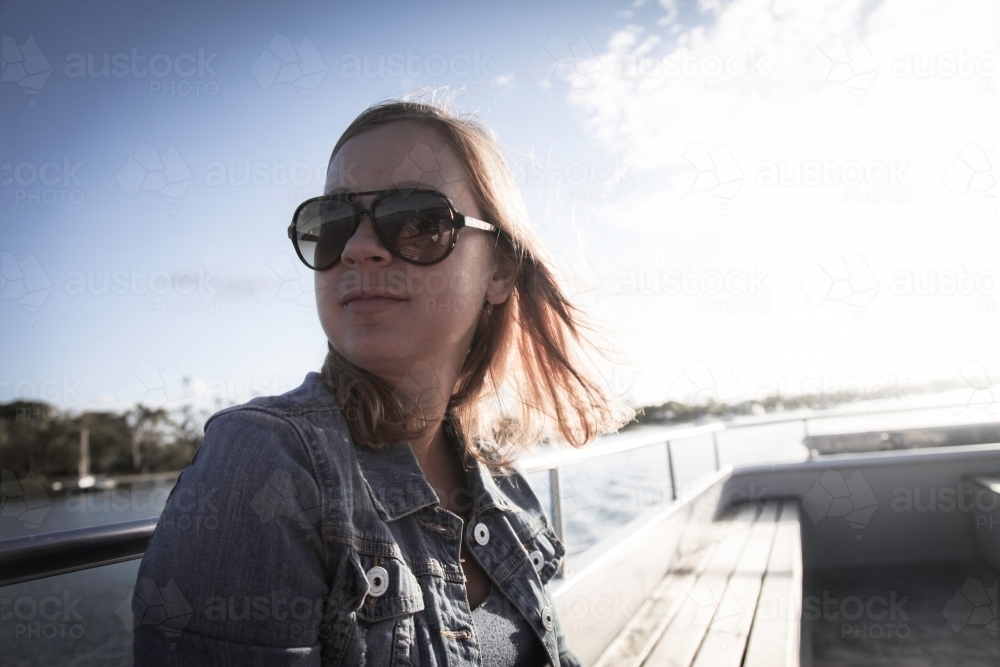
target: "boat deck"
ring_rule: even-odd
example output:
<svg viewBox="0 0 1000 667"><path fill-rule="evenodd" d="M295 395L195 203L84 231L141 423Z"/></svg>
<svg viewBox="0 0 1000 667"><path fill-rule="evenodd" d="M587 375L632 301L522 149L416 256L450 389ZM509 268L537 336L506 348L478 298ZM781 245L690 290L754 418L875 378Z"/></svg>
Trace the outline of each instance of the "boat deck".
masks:
<svg viewBox="0 0 1000 667"><path fill-rule="evenodd" d="M730 508L722 517L699 532L699 539L683 542L673 563L654 591L596 661L597 667L749 667L781 665L811 667L913 667L994 666L1000 664L997 605L998 573L987 561L980 558L803 570L799 501L777 499Z"/></svg>
<svg viewBox="0 0 1000 667"><path fill-rule="evenodd" d="M801 553L798 502L773 500L757 504L747 504L726 514L721 520L713 523L693 547L680 552L674 565L631 620L594 664L602 666L675 666L748 667L799 664L799 608L802 586Z"/></svg>
<svg viewBox="0 0 1000 667"><path fill-rule="evenodd" d="M812 655L812 667L852 667L856 665L879 667L913 667L994 666L1000 664L1000 648L997 637L997 573L981 559L827 569L808 572L805 579L804 629L803 642L807 653Z"/></svg>

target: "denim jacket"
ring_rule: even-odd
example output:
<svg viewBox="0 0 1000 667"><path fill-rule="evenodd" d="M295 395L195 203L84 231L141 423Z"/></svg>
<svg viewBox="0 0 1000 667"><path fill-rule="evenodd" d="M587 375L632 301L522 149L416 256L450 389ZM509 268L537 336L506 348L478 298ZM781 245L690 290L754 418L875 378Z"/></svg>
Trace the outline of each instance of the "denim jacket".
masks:
<svg viewBox="0 0 1000 667"><path fill-rule="evenodd" d="M135 665L478 665L482 663L459 558L462 539L493 583L523 616L543 643L552 665L580 665L568 646L548 586L566 551L549 525L538 500L521 474L493 477L482 463L466 473L473 504L469 522L442 508L407 442L377 450L353 444L346 423L318 373L309 372L301 386L280 396L261 397L214 414L205 425L205 440L171 492L140 567L132 601Z"/></svg>

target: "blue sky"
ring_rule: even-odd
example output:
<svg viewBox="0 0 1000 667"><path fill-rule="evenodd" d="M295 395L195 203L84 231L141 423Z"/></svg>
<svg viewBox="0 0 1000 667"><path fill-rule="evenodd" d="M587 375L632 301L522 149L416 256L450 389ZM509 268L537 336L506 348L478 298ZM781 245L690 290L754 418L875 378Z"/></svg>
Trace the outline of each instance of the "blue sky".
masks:
<svg viewBox="0 0 1000 667"><path fill-rule="evenodd" d="M764 2L736 0L722 3L367 3L361 6L295 3L242 9L200 3L6 4L0 9L4 54L0 172L0 248L4 261L0 309L0 400L40 397L63 407L120 409L136 402L217 407L292 388L321 363L326 346L313 306L312 277L294 256L284 232L296 203L321 192L324 163L340 132L367 104L423 85L458 88L457 104L492 124L511 153L529 210L563 270L574 299L616 327L616 339L633 362L614 379L637 400L736 400L819 388L870 392L947 379L987 397L996 396L1000 220L997 216L998 10L986 2L789 3L773 10Z"/></svg>

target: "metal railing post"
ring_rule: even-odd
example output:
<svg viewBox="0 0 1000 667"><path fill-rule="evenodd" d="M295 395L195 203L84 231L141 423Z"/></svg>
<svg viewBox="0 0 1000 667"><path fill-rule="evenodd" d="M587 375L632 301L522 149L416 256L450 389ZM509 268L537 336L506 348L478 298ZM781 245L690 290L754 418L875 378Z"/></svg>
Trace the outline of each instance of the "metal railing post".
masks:
<svg viewBox="0 0 1000 667"><path fill-rule="evenodd" d="M676 481L672 453L671 440L666 442L668 466L671 485L671 494L672 500L676 500L678 496L677 492Z"/></svg>
<svg viewBox="0 0 1000 667"><path fill-rule="evenodd" d="M550 469L549 474L550 496L551 500L553 528L558 539L565 545L566 541L565 534L565 524L561 469L557 466ZM564 559L559 570L555 573L564 577L568 571L567 563L568 559L568 554Z"/></svg>
<svg viewBox="0 0 1000 667"><path fill-rule="evenodd" d="M713 431L712 435L713 443L714 456L715 466L715 470L718 471L721 469L717 432Z"/></svg>

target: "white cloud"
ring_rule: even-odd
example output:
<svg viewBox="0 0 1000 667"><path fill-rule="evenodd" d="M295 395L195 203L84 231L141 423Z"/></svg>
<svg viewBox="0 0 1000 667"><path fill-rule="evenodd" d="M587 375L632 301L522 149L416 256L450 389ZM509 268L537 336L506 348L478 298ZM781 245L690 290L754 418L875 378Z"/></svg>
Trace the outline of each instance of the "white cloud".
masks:
<svg viewBox="0 0 1000 667"><path fill-rule="evenodd" d="M1000 331L1000 313L979 308L970 297L880 298L866 305L863 325L847 309L815 307L801 286L824 255L866 258L873 280L886 286L896 270L995 269L1000 226L996 211L995 165L984 166L968 157L996 155L999 116L1000 4L971 2L892 0L873 6L865 2L778 2L738 0L703 8L703 25L687 25L668 2L663 23L625 24L596 52L602 74L592 89L569 89L569 103L583 114L585 130L623 160L633 163L640 192L635 201L611 203L601 210L602 223L642 241L617 257L604 251L593 260L599 272L614 273L627 260L635 269L652 263L652 247L688 242L671 253L673 265L692 262L711 269L753 264L771 272L768 314L735 316L674 299L621 300L603 304L617 325L634 334L628 343L646 370L636 387L643 400L657 400L692 359L721 358L744 386L753 387L764 377L833 372L868 376L896 371L919 380L949 377L965 355L960 346L986 355ZM715 192L713 156L725 157L728 187Z"/></svg>

